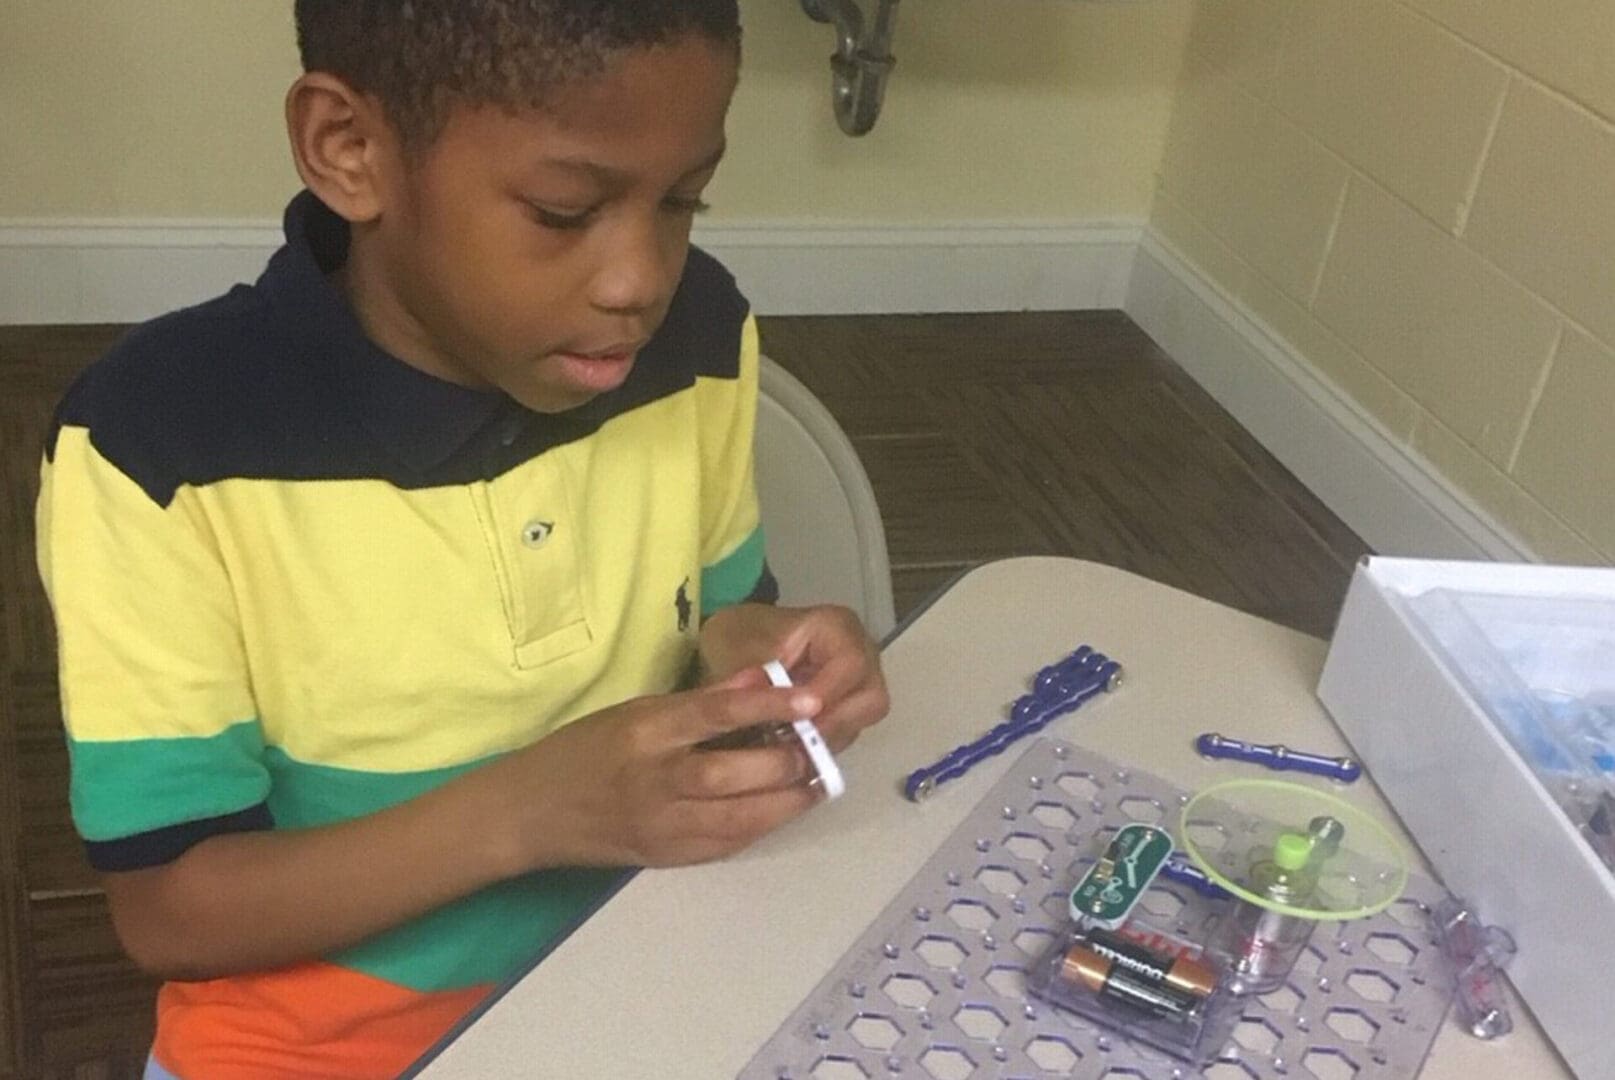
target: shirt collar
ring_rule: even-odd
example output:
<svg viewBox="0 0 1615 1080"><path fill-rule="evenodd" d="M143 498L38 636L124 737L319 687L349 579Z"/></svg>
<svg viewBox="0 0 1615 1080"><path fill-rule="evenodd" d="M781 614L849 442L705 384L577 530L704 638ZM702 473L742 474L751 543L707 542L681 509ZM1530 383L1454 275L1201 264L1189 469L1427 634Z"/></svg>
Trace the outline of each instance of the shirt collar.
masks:
<svg viewBox="0 0 1615 1080"><path fill-rule="evenodd" d="M284 214L285 244L271 259L258 284L299 349L310 361L325 365L360 423L406 465L421 473L434 469L465 447L498 416L508 423L526 411L502 393L463 387L423 372L390 354L366 337L346 298L327 276L347 258L349 235L347 223L305 189L290 202Z"/></svg>

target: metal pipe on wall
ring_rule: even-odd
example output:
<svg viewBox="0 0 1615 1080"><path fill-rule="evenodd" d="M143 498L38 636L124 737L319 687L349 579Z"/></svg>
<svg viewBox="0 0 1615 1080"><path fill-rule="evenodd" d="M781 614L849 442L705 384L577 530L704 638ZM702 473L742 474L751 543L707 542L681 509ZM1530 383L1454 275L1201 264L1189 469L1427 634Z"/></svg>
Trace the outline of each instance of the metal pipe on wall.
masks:
<svg viewBox="0 0 1615 1080"><path fill-rule="evenodd" d="M899 0L875 0L874 18L867 23L859 0L800 0L804 12L815 21L834 24L838 46L831 58L833 103L839 127L849 135L863 135L873 128L882 106L885 87L895 61L890 51Z"/></svg>

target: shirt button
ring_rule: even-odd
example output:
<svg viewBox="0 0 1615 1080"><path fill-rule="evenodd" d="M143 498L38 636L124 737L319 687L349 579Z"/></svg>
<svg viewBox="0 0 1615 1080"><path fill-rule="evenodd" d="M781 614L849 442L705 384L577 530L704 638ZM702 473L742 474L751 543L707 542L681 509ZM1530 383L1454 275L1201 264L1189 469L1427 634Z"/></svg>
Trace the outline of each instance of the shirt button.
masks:
<svg viewBox="0 0 1615 1080"><path fill-rule="evenodd" d="M522 543L528 548L537 549L545 543L552 532L554 527L553 523L535 520L526 524L522 530Z"/></svg>
<svg viewBox="0 0 1615 1080"><path fill-rule="evenodd" d="M500 445L507 448L513 445L519 432L519 425L517 421L511 420L502 425L499 432L499 439Z"/></svg>

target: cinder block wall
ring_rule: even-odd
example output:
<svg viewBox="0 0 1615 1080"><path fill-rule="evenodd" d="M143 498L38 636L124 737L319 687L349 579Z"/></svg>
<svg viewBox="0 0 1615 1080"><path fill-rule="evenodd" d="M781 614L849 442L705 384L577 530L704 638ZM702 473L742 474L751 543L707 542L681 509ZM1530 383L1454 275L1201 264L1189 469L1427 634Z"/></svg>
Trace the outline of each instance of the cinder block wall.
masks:
<svg viewBox="0 0 1615 1080"><path fill-rule="evenodd" d="M1277 332L1320 374L1350 396L1393 437L1550 560L1603 563L1615 557L1615 5L1606 0L1198 0L1152 214L1152 227L1228 296Z"/></svg>

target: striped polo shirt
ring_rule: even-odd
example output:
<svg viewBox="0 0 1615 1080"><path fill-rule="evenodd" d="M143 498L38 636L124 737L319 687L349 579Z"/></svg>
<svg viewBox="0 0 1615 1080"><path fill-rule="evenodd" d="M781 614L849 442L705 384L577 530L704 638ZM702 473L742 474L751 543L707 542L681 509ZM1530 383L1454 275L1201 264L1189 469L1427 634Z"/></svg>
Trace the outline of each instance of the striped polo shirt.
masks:
<svg viewBox="0 0 1615 1080"><path fill-rule="evenodd" d="M695 249L665 321L623 386L565 414L533 414L500 393L458 387L409 367L371 343L327 275L346 258L347 225L305 191L287 209L285 242L256 284L142 326L83 374L60 405L46 450L37 520L40 567L56 616L74 821L98 870L121 871L166 864L206 837L232 831L315 827L366 815L414 797L595 711L635 696L673 689L693 656L701 616L747 598L771 599L751 470L757 371L756 328L729 274ZM395 1075L485 994L591 909L615 873L564 868L510 880L333 955L270 972L163 986L154 1058L185 1079Z"/></svg>

